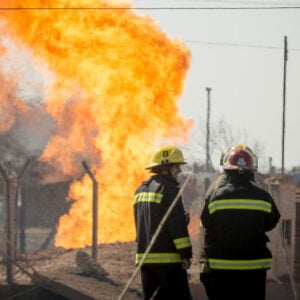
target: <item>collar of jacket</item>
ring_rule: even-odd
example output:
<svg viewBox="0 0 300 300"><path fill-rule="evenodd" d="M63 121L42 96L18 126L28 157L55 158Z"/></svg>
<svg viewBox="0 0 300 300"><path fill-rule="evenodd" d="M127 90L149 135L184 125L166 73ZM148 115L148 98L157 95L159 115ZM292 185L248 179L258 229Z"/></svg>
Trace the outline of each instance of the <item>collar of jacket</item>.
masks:
<svg viewBox="0 0 300 300"><path fill-rule="evenodd" d="M163 174L156 174L152 176L145 181L144 182L143 184L148 185L154 180L159 181L167 181L172 182L172 183L177 185L178 187L179 183L179 182L171 176Z"/></svg>

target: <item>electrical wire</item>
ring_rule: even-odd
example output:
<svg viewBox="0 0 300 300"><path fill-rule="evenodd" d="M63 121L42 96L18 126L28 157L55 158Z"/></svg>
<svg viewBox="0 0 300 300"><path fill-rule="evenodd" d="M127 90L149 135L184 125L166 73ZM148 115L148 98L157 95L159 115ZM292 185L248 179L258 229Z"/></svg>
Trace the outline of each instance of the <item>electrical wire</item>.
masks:
<svg viewBox="0 0 300 300"><path fill-rule="evenodd" d="M5 11L28 10L287 10L296 9L296 10L300 9L300 5L298 6L272 6L256 7L258 6L248 7L241 6L233 7L202 7L192 6L188 7L172 6L157 7L153 6L145 7L87 7L16 7L0 7L0 11Z"/></svg>
<svg viewBox="0 0 300 300"><path fill-rule="evenodd" d="M201 3L199 2L211 3L215 2L216 3L220 3L243 4L249 4L254 5L252 4L259 5L279 5L283 6L292 5L300 5L300 3L299 1L287 3L288 2L274 2L250 1L235 1L217 0L165 0L166 3L166 1L181 2L190 2ZM139 0L134 0L137 1Z"/></svg>
<svg viewBox="0 0 300 300"><path fill-rule="evenodd" d="M188 44L201 44L219 46L237 47L248 48L266 49L275 50L283 50L283 47L268 46L264 45L245 44L236 43L218 42L205 41L195 40L185 40L184 42ZM294 49L289 49L289 51L300 51L300 49L298 48L292 48Z"/></svg>

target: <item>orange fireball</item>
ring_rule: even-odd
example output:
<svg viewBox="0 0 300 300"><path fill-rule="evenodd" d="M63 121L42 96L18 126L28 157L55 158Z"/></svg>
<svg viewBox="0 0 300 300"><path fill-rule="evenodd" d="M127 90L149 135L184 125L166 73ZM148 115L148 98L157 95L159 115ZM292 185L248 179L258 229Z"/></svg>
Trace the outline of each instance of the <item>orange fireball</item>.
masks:
<svg viewBox="0 0 300 300"><path fill-rule="evenodd" d="M44 93L48 111L56 121L56 132L48 142L41 159L54 165L67 175L72 176L82 169L82 160L87 162L96 178L99 185L99 225L98 236L99 242L132 241L135 237L132 209L132 197L139 182L146 176L144 168L148 163L151 155L158 144L166 140L173 144L184 143L188 138L188 132L192 123L182 117L178 109L178 102L183 89L185 77L190 65L190 51L178 40L169 38L150 17L140 15L133 9L126 9L122 3L99 1L79 1L71 0L49 1L35 0L9 1L1 0L0 7L11 8L0 10L1 32L11 39L25 45L29 49L36 60L43 63L53 75ZM66 248L83 247L92 243L92 183L86 174L81 180L74 181L70 189L69 196L75 201L68 213L60 218L55 241L56 245Z"/></svg>

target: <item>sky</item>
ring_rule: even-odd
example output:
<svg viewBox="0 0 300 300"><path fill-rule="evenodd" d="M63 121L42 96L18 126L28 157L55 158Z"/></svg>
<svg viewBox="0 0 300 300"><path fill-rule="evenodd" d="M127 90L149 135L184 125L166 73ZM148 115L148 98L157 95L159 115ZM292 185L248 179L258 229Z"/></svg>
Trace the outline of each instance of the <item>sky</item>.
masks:
<svg viewBox="0 0 300 300"><path fill-rule="evenodd" d="M282 167L282 122L283 110L284 38L287 37L288 60L286 66L286 86L284 166L287 171L294 166L300 166L300 144L299 140L300 120L300 1L243 1L163 0L133 0L133 5L141 15L149 15L170 38L180 39L189 48L192 58L183 93L179 102L179 108L185 118L194 120L194 124L187 149L194 159L205 159L204 141L207 116L207 87L211 88L210 97L210 128L216 128L221 119L226 122L232 130L234 137L238 138L237 143L259 144L263 154L260 167L268 168L270 156L274 166L278 168ZM220 151L215 150L212 156L213 165L218 167Z"/></svg>

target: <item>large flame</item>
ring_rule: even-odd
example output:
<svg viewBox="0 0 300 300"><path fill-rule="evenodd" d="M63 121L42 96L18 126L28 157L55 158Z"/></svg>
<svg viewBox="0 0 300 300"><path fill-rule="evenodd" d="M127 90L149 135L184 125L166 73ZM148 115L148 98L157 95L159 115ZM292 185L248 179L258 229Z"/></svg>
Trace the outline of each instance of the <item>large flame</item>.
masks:
<svg viewBox="0 0 300 300"><path fill-rule="evenodd" d="M1 28L1 34L18 43L22 43L33 55L35 63L43 69L48 69L48 73L44 73L47 83L44 95L48 111L56 121L57 131L51 138L43 152L42 159L54 165L66 174L72 176L82 169L82 162L87 161L99 185L99 229L98 238L100 242L131 241L135 236L132 209L132 199L135 188L146 175L144 168L149 162L151 154L158 144L166 140L175 144L186 142L191 122L183 119L178 110L177 103L182 92L186 73L190 64L190 52L180 41L170 38L160 30L157 24L147 16L140 16L134 9L124 9L125 5L100 1L39 1L35 0L11 1L2 0L0 6L0 18L4 23ZM79 180L74 181L70 189L70 198L75 201L67 215L61 216L55 241L56 246L69 247L83 247L92 243L92 183L87 174ZM7 131L14 120L7 114L8 121L4 122L0 118L0 128ZM0 111L6 109L2 102L2 97L6 98L5 89L1 93L1 102ZM15 100L10 105L16 107L19 101ZM5 54L5 46L0 52Z"/></svg>

